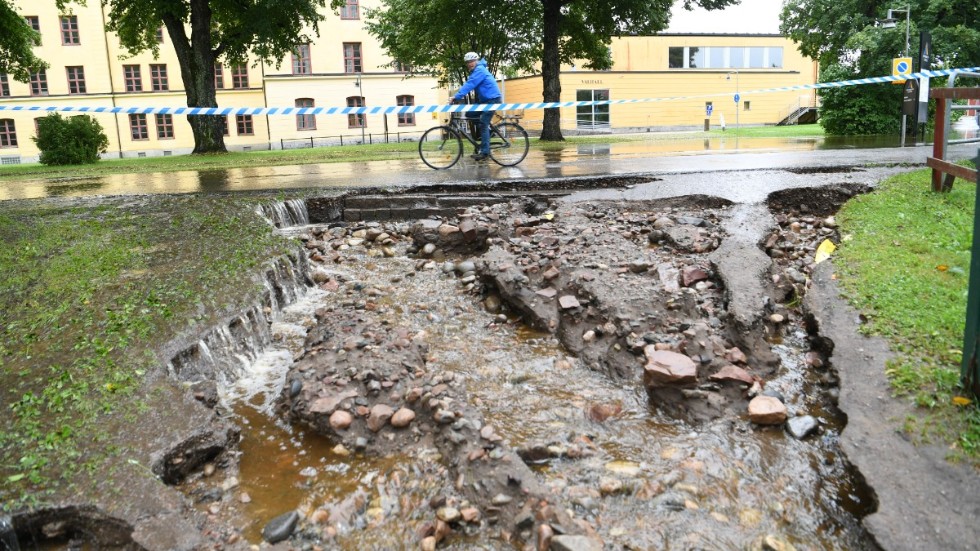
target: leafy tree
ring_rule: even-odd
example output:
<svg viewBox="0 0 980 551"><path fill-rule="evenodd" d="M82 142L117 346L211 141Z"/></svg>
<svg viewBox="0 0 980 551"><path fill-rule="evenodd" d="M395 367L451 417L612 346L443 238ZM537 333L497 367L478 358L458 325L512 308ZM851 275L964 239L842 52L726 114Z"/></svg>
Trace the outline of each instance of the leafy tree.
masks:
<svg viewBox="0 0 980 551"><path fill-rule="evenodd" d="M540 12L532 9L538 4L511 0L472 0L466 3L465 12L468 24L460 24L460 3L456 0L383 0L383 7L366 11L365 25L371 34L378 38L382 47L396 62L411 65L413 74L426 74L438 78L443 85L460 85L468 75L462 57L468 51L478 52L487 60L489 72L495 73L499 70L512 76L524 71L532 71L540 55Z"/></svg>
<svg viewBox="0 0 980 551"><path fill-rule="evenodd" d="M37 136L32 138L40 150L40 163L48 165L71 165L96 163L100 158L100 154L106 152L108 147L108 139L100 123L89 115L79 115L63 118L57 113L52 113L37 120Z"/></svg>
<svg viewBox="0 0 980 551"><path fill-rule="evenodd" d="M609 46L612 37L627 34L653 34L667 27L673 0L478 0L466 3L461 22L459 3L446 0L383 0L383 8L368 14L373 20L368 27L392 56L402 62L432 69L438 75L440 65L446 69L442 74L447 80L456 81L461 77L455 70L463 51L474 49L488 58L488 67L505 66L514 70L531 71L535 61L539 60L543 83L543 102L561 101L560 66L578 59L585 60L587 68L600 70L610 68ZM546 109L541 139L562 140L559 109ZM682 0L685 10L700 6L706 9L717 9L736 3L740 0Z"/></svg>
<svg viewBox="0 0 980 551"><path fill-rule="evenodd" d="M780 31L798 43L802 53L821 61L821 81L854 79L891 74L891 59L902 56L907 52L912 59L917 59L919 30L928 30L932 36L934 61L933 68L971 67L980 65L980 4L973 0L909 0L909 45L906 45L905 13L900 11L896 27L888 29L876 25L876 21L885 17L888 8L901 9L905 8L872 0L787 0L782 11ZM821 123L830 134L867 134L884 133L897 130L902 91L900 86L881 84L822 90Z"/></svg>
<svg viewBox="0 0 980 551"><path fill-rule="evenodd" d="M31 72L47 67L46 63L34 55L33 48L38 42L40 37L27 23L23 16L19 14L8 0L0 0L0 74L10 74L14 79L24 82L28 81Z"/></svg>
<svg viewBox="0 0 980 551"><path fill-rule="evenodd" d="M160 48L155 35L161 25L165 26L178 58L189 107L217 107L214 79L214 66L217 61L224 60L230 63L245 63L250 55L262 61L279 63L298 44L311 41L307 28L318 35L319 9L328 5L326 0L101 0L109 9L107 30L117 33L123 46L132 54L148 50L156 54ZM225 152L222 116L188 116L195 140L194 153ZM344 0L330 0L329 5L335 9L344 4Z"/></svg>

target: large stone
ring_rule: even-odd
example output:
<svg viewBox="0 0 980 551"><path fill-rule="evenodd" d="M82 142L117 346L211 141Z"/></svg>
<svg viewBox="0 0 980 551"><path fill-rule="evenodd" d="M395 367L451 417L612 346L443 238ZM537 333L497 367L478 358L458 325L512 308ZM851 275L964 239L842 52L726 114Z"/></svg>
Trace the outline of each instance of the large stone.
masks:
<svg viewBox="0 0 980 551"><path fill-rule="evenodd" d="M295 511L291 511L283 514L271 520L262 530L262 536L268 543L273 544L288 539L294 530L299 519L299 514Z"/></svg>
<svg viewBox="0 0 980 551"><path fill-rule="evenodd" d="M752 399L748 406L749 417L752 422L763 425L779 425L787 421L787 408L779 399L769 396L760 395Z"/></svg>
<svg viewBox="0 0 980 551"><path fill-rule="evenodd" d="M385 404L377 404L371 408L368 418L367 423L368 428L373 432L377 432L381 430L392 416L394 411L391 407Z"/></svg>
<svg viewBox="0 0 980 551"><path fill-rule="evenodd" d="M818 420L812 416L808 415L791 418L787 424L787 430L796 438L801 440L813 432L818 428L819 424Z"/></svg>
<svg viewBox="0 0 980 551"><path fill-rule="evenodd" d="M644 368L644 384L648 387L658 387L668 385L690 384L697 382L697 366L687 355L667 350L656 350L655 345L649 345L644 348L645 355L648 361Z"/></svg>
<svg viewBox="0 0 980 551"><path fill-rule="evenodd" d="M710 275L698 266L689 265L684 267L681 272L682 286L689 287L700 281L708 280Z"/></svg>
<svg viewBox="0 0 980 551"><path fill-rule="evenodd" d="M717 372L709 376L709 380L723 382L737 382L752 385L755 380L747 371L737 366L729 364L724 366Z"/></svg>
<svg viewBox="0 0 980 551"><path fill-rule="evenodd" d="M336 430L347 430L353 421L353 417L352 414L345 410L337 410L330 416L329 420L330 426Z"/></svg>
<svg viewBox="0 0 980 551"><path fill-rule="evenodd" d="M408 408L401 408L391 416L391 425L396 428L403 428L409 426L416 416L414 411Z"/></svg>

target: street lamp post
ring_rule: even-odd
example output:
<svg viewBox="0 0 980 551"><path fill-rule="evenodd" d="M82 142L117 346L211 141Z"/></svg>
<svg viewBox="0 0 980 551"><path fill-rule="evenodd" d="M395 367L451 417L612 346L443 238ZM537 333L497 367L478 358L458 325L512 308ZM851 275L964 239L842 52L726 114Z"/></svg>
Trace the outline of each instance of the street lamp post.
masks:
<svg viewBox="0 0 980 551"><path fill-rule="evenodd" d="M739 127L739 106L740 102L739 83L739 73L737 69L726 74L726 80L730 80L731 74L735 74L736 78L736 90L734 98L736 110L736 136L738 135Z"/></svg>
<svg viewBox="0 0 980 551"><path fill-rule="evenodd" d="M893 14L904 12L906 21L905 30L905 47L903 57L909 57L910 39L910 4L903 9L888 9L886 18L881 21L882 28L890 29L896 27L896 20ZM905 143L907 119L907 115L903 111L901 126L901 146L904 147Z"/></svg>
<svg viewBox="0 0 980 551"><path fill-rule="evenodd" d="M358 72L356 79L355 85L359 90L358 92L361 99L362 104L366 103L362 86L362 75ZM365 139L366 113L365 115L356 115L360 123L361 128L362 132L362 140L361 144L365 145Z"/></svg>

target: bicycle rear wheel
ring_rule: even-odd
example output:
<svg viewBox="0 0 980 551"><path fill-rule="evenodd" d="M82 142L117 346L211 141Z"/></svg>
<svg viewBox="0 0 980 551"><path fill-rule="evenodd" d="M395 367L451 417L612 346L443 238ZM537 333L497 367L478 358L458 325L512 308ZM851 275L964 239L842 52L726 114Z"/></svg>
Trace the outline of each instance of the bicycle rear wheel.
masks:
<svg viewBox="0 0 980 551"><path fill-rule="evenodd" d="M430 129L423 134L418 145L419 156L425 164L434 169L448 169L457 163L461 156L463 149L461 138L455 130L447 126L438 126Z"/></svg>
<svg viewBox="0 0 980 551"><path fill-rule="evenodd" d="M492 127L491 133L490 154L492 159L501 166L513 166L521 162L527 155L529 148L529 141L527 133L522 127L514 123L502 123Z"/></svg>

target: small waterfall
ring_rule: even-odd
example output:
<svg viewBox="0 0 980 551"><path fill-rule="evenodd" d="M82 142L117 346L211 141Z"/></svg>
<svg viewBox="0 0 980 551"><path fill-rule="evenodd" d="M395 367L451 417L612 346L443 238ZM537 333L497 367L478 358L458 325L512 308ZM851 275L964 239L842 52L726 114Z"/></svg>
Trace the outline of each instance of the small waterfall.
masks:
<svg viewBox="0 0 980 551"><path fill-rule="evenodd" d="M211 381L220 382L223 386L236 381L272 341L271 326L281 314L282 310L302 297L312 288L313 283L310 277L308 260L304 251L298 249L293 253L289 254L270 264L262 272L262 282L265 290L255 304L207 331L193 344L183 347L173 355L167 365L169 374L177 380L188 383Z"/></svg>
<svg viewBox="0 0 980 551"><path fill-rule="evenodd" d="M299 199L286 200L286 201L269 204L264 204L257 207L256 212L270 222L274 227L279 228L307 225L310 223L309 216L305 200Z"/></svg>

